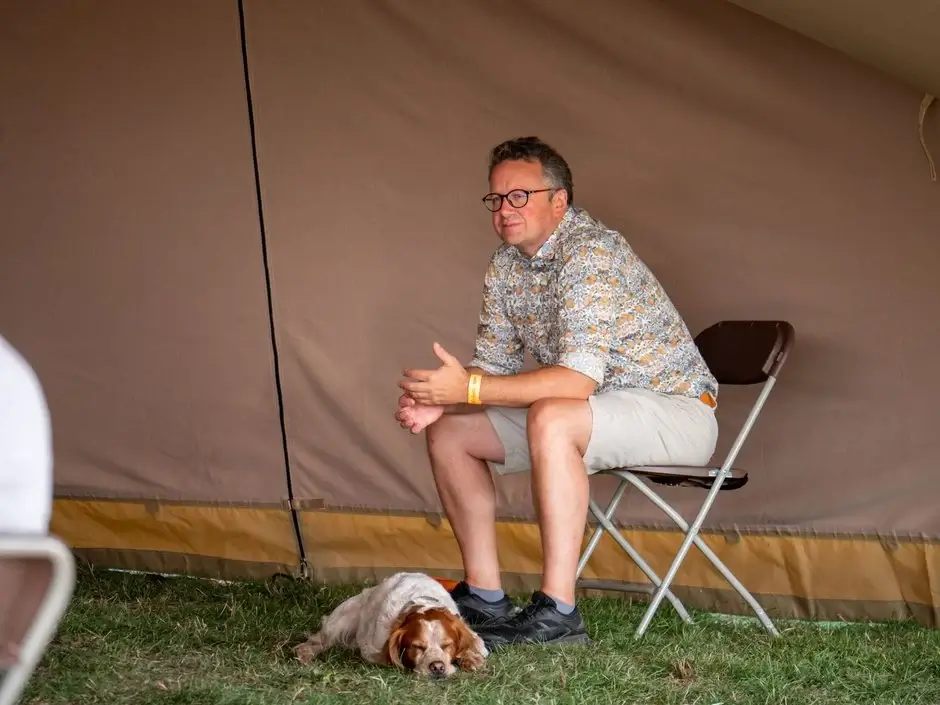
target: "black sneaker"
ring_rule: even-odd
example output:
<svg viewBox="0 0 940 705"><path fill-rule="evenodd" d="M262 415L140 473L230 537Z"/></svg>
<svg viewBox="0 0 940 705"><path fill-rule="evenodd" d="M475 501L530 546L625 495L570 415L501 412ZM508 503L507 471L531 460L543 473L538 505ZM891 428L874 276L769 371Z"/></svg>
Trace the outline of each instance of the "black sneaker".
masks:
<svg viewBox="0 0 940 705"><path fill-rule="evenodd" d="M540 591L535 591L529 604L512 617L477 630L488 649L508 644L591 644L582 616L576 606L572 613L565 615L558 610L556 603L552 598Z"/></svg>
<svg viewBox="0 0 940 705"><path fill-rule="evenodd" d="M457 604L460 614L470 627L475 628L485 625L494 624L509 618L519 610L506 595L496 602L488 602L470 591L469 585L464 581L460 581L450 592L451 596Z"/></svg>

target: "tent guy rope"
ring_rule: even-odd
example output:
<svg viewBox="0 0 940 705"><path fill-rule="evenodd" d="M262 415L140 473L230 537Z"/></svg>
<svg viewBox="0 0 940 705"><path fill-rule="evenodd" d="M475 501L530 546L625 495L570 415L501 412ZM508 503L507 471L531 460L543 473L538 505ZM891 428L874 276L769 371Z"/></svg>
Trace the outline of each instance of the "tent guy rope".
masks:
<svg viewBox="0 0 940 705"><path fill-rule="evenodd" d="M920 108L918 121L920 142L929 165L931 180L937 181L937 174L935 165L927 144L924 132L924 124L927 113L932 103L936 100L936 96L926 93L921 103Z"/></svg>

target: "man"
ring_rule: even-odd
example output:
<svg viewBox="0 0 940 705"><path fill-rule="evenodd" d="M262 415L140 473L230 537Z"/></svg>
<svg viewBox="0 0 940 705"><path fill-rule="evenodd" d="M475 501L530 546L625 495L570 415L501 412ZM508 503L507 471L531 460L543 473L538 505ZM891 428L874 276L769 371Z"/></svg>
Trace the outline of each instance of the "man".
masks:
<svg viewBox="0 0 940 705"><path fill-rule="evenodd" d="M590 474L599 470L638 464L698 464L707 462L715 450L717 382L702 359L683 320L656 279L621 235L574 206L572 176L567 163L555 150L534 136L503 142L490 152L489 191L482 201L492 213L492 225L503 243L494 253L484 279L483 300L473 360L466 368L436 342L433 349L443 364L436 370L406 369L396 419L414 434L424 430L435 483L462 553L465 577L452 592L463 614L491 647L506 643L590 642L575 602L576 571L586 522ZM501 589L495 530L495 492L490 470L502 474L531 470L532 493L540 529L544 565L541 585L525 608L517 611ZM522 372L524 349L539 363L538 369Z"/></svg>

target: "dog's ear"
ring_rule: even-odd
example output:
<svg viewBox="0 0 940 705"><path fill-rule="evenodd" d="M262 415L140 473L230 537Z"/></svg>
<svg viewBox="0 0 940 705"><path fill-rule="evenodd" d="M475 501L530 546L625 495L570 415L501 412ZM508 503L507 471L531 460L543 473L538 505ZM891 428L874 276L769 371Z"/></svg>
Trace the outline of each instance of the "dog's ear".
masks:
<svg viewBox="0 0 940 705"><path fill-rule="evenodd" d="M480 669L484 665L488 652L481 637L469 628L462 618L457 617L453 621L451 627L456 636L456 652L455 659L462 670L473 671Z"/></svg>
<svg viewBox="0 0 940 705"><path fill-rule="evenodd" d="M402 625L397 625L391 632L386 645L386 655L389 663L395 666L403 668L402 658L402 654L404 650L401 642L406 630Z"/></svg>
<svg viewBox="0 0 940 705"><path fill-rule="evenodd" d="M414 610L404 610L393 623L391 626L389 637L386 644L386 654L388 662L392 665L402 668L407 668L402 659L403 654L407 648L407 644L403 642L409 630L408 619Z"/></svg>

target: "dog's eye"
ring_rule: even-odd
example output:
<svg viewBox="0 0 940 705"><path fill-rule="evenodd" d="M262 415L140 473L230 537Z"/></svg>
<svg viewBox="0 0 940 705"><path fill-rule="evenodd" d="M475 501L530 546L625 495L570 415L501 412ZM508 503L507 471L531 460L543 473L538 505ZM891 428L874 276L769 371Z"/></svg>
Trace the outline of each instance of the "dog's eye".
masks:
<svg viewBox="0 0 940 705"><path fill-rule="evenodd" d="M424 652L427 648L426 645L413 643L412 645L411 643L411 648L412 648L420 652Z"/></svg>
<svg viewBox="0 0 940 705"><path fill-rule="evenodd" d="M448 649L454 646L453 642L447 641L442 643L441 644L441 648L444 649Z"/></svg>

